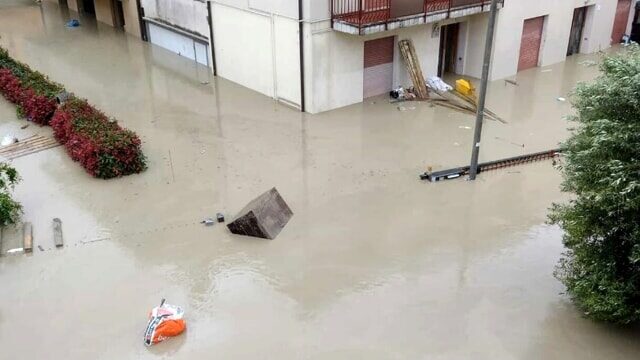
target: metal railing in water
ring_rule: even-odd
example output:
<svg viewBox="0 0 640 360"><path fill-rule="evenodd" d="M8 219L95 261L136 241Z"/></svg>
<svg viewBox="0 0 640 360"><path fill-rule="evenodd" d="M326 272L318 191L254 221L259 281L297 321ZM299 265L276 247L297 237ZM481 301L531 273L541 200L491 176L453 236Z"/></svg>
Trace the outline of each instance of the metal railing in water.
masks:
<svg viewBox="0 0 640 360"><path fill-rule="evenodd" d="M456 10L464 8L490 4L490 0L329 0L331 9L332 22L339 21L361 29L371 25L385 25L394 20L406 17L415 16L426 16L439 13L447 13L447 17L452 10Z"/></svg>

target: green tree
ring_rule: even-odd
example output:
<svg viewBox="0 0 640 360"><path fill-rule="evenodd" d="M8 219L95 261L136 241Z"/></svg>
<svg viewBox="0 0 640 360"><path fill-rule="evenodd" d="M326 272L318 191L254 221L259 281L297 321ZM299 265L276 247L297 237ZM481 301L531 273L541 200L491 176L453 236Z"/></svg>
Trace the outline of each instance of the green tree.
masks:
<svg viewBox="0 0 640 360"><path fill-rule="evenodd" d="M562 145L565 161L561 167L564 179L561 190L574 194L568 203L553 205L550 217L551 222L560 225L564 232L564 243L567 249L556 270L556 277L566 285L569 294L577 306L589 317L593 319L624 324L640 321L640 48L634 45L620 54L604 57L601 67L602 75L592 83L578 85L575 94L574 105L577 115L570 119L578 125L572 130L572 136Z"/></svg>
<svg viewBox="0 0 640 360"><path fill-rule="evenodd" d="M6 163L0 163L0 226L4 226L14 224L19 221L22 213L22 206L11 197L11 192L16 184L20 181L19 173L12 167Z"/></svg>

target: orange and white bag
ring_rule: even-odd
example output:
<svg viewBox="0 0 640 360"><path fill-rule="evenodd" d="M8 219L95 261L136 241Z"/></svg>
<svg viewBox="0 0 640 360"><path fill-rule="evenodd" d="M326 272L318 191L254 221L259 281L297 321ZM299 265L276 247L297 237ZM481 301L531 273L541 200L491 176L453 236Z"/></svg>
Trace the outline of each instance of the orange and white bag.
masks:
<svg viewBox="0 0 640 360"><path fill-rule="evenodd" d="M180 307L167 304L163 298L160 306L153 308L149 316L149 320L144 337L144 344L147 346L151 346L172 337L178 336L186 330L186 323L184 319L184 310Z"/></svg>

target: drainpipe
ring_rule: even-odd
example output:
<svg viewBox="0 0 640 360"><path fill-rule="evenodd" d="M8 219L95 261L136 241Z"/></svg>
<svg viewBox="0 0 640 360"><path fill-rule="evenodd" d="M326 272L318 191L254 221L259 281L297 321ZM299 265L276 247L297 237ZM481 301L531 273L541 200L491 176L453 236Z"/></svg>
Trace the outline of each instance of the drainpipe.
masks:
<svg viewBox="0 0 640 360"><path fill-rule="evenodd" d="M303 4L303 0L298 0L299 30L299 38L300 56L299 54L300 62L300 85L301 93L300 106L301 112L306 112L305 101L305 78L304 55L304 35L303 33L304 29L304 25Z"/></svg>
<svg viewBox="0 0 640 360"><path fill-rule="evenodd" d="M140 30L141 39L146 42L147 40L148 42L148 37L146 29L146 25L143 19L144 17L144 10L141 5L141 0L136 0L136 4L138 16L138 18Z"/></svg>
<svg viewBox="0 0 640 360"><path fill-rule="evenodd" d="M217 76L217 69L216 56L215 52L213 27L212 10L212 5L211 1L207 1L208 19L208 20L210 31L211 54L212 58L213 74L215 76Z"/></svg>

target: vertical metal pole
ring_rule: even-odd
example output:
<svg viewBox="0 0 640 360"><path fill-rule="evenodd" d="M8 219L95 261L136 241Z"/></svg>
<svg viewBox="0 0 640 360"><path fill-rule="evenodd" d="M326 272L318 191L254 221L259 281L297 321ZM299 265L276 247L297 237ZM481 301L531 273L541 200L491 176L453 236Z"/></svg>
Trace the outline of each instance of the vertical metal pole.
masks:
<svg viewBox="0 0 640 360"><path fill-rule="evenodd" d="M469 180L475 180L478 172L478 164L485 107L491 58L493 45L493 41L497 11L498 0L491 0L491 9L487 33L484 57L480 90L476 120L475 125L473 145L471 163L470 167Z"/></svg>
<svg viewBox="0 0 640 360"><path fill-rule="evenodd" d="M212 61L213 75L217 77L217 68L215 48L214 38L213 21L212 14L213 16L212 9L212 5L211 1L207 1L207 5L208 15L207 17L209 25L210 31L209 33L211 46L211 53Z"/></svg>
<svg viewBox="0 0 640 360"><path fill-rule="evenodd" d="M362 35L362 22L363 18L362 5L362 0L358 0L358 27L359 35Z"/></svg>
<svg viewBox="0 0 640 360"><path fill-rule="evenodd" d="M303 4L303 0L298 0L299 34L299 57L300 65L299 63L300 73L300 108L301 112L306 112L305 93L305 68L304 64L305 60L304 53L304 19ZM333 3L333 0L330 1Z"/></svg>

